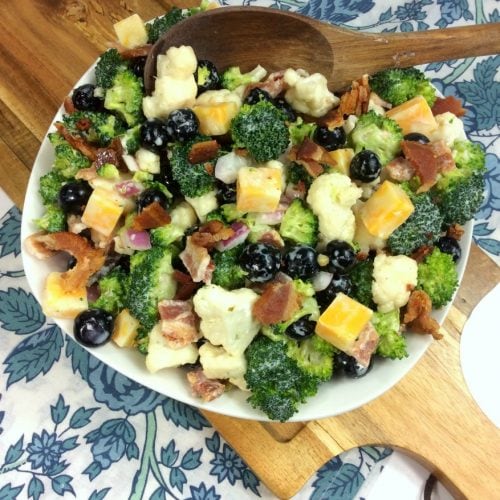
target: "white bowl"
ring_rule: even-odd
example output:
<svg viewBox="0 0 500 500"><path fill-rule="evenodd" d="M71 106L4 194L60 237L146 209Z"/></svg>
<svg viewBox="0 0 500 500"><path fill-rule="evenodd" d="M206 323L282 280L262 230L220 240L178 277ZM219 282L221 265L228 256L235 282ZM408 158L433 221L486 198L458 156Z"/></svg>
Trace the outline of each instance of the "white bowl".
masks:
<svg viewBox="0 0 500 500"><path fill-rule="evenodd" d="M407 374L425 352L432 341L432 336L407 333L407 339L409 356L402 360L378 359L368 376L358 379L350 379L343 377L322 384L316 396L308 400L289 421L305 421L334 416L356 409L378 397L391 388ZM184 369L166 369L154 374L149 373L145 367L144 356L132 349L119 348L112 341L97 348L88 349L92 355L129 378L164 395L202 409L235 417L265 421L270 420L260 411L253 408L245 401L249 394L239 390L229 391L216 400L206 403L200 399L191 395ZM43 208L38 191L40 176L49 171L54 157L53 148L46 136L42 143L33 167L26 194L21 230L23 264L28 282L36 298L40 302L45 279L49 272L63 270L65 260L56 257L49 261L41 261L32 256L24 250L24 240L38 230L32 221L42 216ZM461 240L462 256L458 264L458 274L461 282L467 260L472 238L472 222L465 224L465 232ZM73 338L73 320L55 319L55 323L65 332ZM432 314L441 325L451 306L451 301L446 307ZM93 82L93 65L74 87ZM64 111L62 105L53 121L60 120ZM56 131L52 124L48 132Z"/></svg>

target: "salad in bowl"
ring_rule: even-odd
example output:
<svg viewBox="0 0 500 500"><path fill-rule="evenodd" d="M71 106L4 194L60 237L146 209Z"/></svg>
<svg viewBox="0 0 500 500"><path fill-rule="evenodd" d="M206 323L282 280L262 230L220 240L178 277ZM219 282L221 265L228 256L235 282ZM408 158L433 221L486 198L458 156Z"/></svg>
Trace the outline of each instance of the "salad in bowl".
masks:
<svg viewBox="0 0 500 500"><path fill-rule="evenodd" d="M75 87L54 120L38 156L28 190L37 201L25 208L22 231L26 275L45 313L103 361L137 381L184 402L229 415L282 421L320 418L351 410L378 396L403 377L424 352L432 338L440 339L439 322L443 320L463 273L471 236L471 220L482 202L484 186L484 155L481 148L467 139L461 118L464 111L455 97L440 97L422 72L415 68L391 69L372 75L362 75L343 93L334 96L324 75L288 67L270 74L261 65L246 72L237 65L217 69L210 60L199 60L190 46L173 47L158 57L156 84L151 96L144 93L143 72L147 52L165 29L194 12L174 10L146 25L136 14L115 24L120 46L106 51Z"/></svg>

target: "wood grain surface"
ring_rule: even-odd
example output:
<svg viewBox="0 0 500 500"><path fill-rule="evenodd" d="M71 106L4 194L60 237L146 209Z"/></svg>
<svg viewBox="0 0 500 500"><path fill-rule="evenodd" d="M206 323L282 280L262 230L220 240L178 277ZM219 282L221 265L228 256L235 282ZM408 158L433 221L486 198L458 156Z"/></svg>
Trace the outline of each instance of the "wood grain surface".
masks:
<svg viewBox="0 0 500 500"><path fill-rule="evenodd" d="M467 317L478 302L500 279L500 269L477 248L473 246L462 286L444 326L445 339L434 343L411 373L392 389L375 401L357 410L338 417L302 424L268 424L239 420L205 412L208 418L270 489L281 498L291 497L323 463L340 452L362 444L381 444L399 447L419 457L440 477L455 485L457 496L481 499L500 498L498 459L500 451L500 432L481 412L467 391L460 368L459 357L460 334ZM23 200L29 175L39 146L58 107L73 85L114 37L112 23L137 11L144 20L162 14L173 3L159 0L3 0L0 21L0 163L1 186L19 207L31 200ZM195 5L199 2L174 2L181 6Z"/></svg>

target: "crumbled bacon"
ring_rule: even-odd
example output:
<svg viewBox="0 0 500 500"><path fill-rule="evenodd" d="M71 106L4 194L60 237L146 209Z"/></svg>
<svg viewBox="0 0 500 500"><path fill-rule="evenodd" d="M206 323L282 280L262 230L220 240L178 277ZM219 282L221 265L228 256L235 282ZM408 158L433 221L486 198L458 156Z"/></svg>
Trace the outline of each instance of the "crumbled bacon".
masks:
<svg viewBox="0 0 500 500"><path fill-rule="evenodd" d="M258 240L259 243L264 243L275 246L277 248L283 248L284 246L284 242L277 231L273 230L270 230L265 232L261 234Z"/></svg>
<svg viewBox="0 0 500 500"><path fill-rule="evenodd" d="M62 123L56 121L55 126L58 131L69 144L91 160L94 161L97 156L97 151L99 149L91 145L81 137L73 136L66 128Z"/></svg>
<svg viewBox="0 0 500 500"><path fill-rule="evenodd" d="M410 161L402 157L397 157L391 161L385 166L384 170L387 174L389 178L398 182L402 182L410 180L415 174L415 169Z"/></svg>
<svg viewBox="0 0 500 500"><path fill-rule="evenodd" d="M72 99L71 96L66 96L66 97L64 100L64 108L66 113L71 114L75 112L76 110Z"/></svg>
<svg viewBox="0 0 500 500"><path fill-rule="evenodd" d="M426 333L431 334L436 339L442 338L442 335L439 331L439 324L430 314L432 310L432 303L430 298L427 293L421 290L414 290L411 294L404 313L403 319L403 323L412 329L416 333Z"/></svg>
<svg viewBox="0 0 500 500"><path fill-rule="evenodd" d="M119 50L121 56L125 59L133 59L139 57L144 57L148 55L151 50L152 46L151 44L146 44L131 49L127 49Z"/></svg>
<svg viewBox="0 0 500 500"><path fill-rule="evenodd" d="M448 96L444 98L437 97L437 98L432 108L433 115L442 114L446 112L450 112L459 117L463 116L466 112L462 105L460 100L453 96Z"/></svg>
<svg viewBox="0 0 500 500"><path fill-rule="evenodd" d="M432 246L425 245L421 245L417 250L412 253L411 258L415 260L415 261L419 263L423 261L426 256L432 252L433 248Z"/></svg>
<svg viewBox="0 0 500 500"><path fill-rule="evenodd" d="M234 234L234 230L230 227L225 226L221 221L212 220L200 227L196 232L191 235L193 244L195 244L209 249L214 247L217 242L231 238Z"/></svg>
<svg viewBox="0 0 500 500"><path fill-rule="evenodd" d="M254 88L258 88L265 91L273 98L277 97L280 94L286 89L286 84L284 81L284 71L279 71L270 74L265 81L248 84L245 90L245 97Z"/></svg>
<svg viewBox="0 0 500 500"><path fill-rule="evenodd" d="M135 216L131 229L137 231L142 231L163 226L171 222L171 217L161 205L156 201L146 206L138 215Z"/></svg>
<svg viewBox="0 0 500 500"><path fill-rule="evenodd" d="M339 109L340 116L352 115L354 114L358 116L367 112L368 108L370 93L370 88L368 80L368 75L363 75L362 78L352 82L351 89L343 94L340 98Z"/></svg>
<svg viewBox="0 0 500 500"><path fill-rule="evenodd" d="M169 300L165 299L158 303L158 308L161 320L161 334L166 340L168 346L174 349L178 349L186 346L200 339L200 335L196 327L196 317L193 308L192 303L184 300Z"/></svg>
<svg viewBox="0 0 500 500"><path fill-rule="evenodd" d="M322 117L318 119L317 123L321 126L324 126L330 129L341 127L344 123L344 116L340 113L340 109L337 107L327 112L327 114Z"/></svg>
<svg viewBox="0 0 500 500"><path fill-rule="evenodd" d="M191 387L193 394L201 398L206 402L212 401L224 393L225 389L225 384L218 380L214 379L208 379L201 368L187 373L187 379Z"/></svg>
<svg viewBox="0 0 500 500"><path fill-rule="evenodd" d="M457 240L460 240L464 233L464 228L461 226L457 224L452 224L452 225L448 227L446 235Z"/></svg>
<svg viewBox="0 0 500 500"><path fill-rule="evenodd" d="M206 162L215 158L220 148L220 147L216 140L209 140L207 141L199 142L192 145L191 149L188 153L188 160L191 164L195 164L199 163Z"/></svg>
<svg viewBox="0 0 500 500"><path fill-rule="evenodd" d="M366 367L369 365L371 357L378 344L379 336L371 322L368 322L357 338L352 348L350 349L349 354L357 360L362 365Z"/></svg>
<svg viewBox="0 0 500 500"><path fill-rule="evenodd" d="M267 325L289 320L300 307L300 300L292 281L288 281L284 283L276 282L267 284L262 294L254 304L252 311L254 317L263 324Z"/></svg>
<svg viewBox="0 0 500 500"><path fill-rule="evenodd" d="M200 283L195 283L192 279L190 275L182 272L178 270L174 269L172 276L178 284L175 296L174 297L175 300L186 300L193 296L194 292L200 285Z"/></svg>
<svg viewBox="0 0 500 500"><path fill-rule="evenodd" d="M186 246L179 256L191 276L192 280L197 283L199 282L210 283L214 268L214 265L208 252L207 248L196 244L193 240L193 235L187 237L186 242Z"/></svg>
<svg viewBox="0 0 500 500"><path fill-rule="evenodd" d="M100 249L94 248L87 239L80 235L69 232L58 232L49 234L37 233L28 237L25 241L26 248L29 253L40 259L48 259L60 251L64 251L75 257L76 261L75 266L62 274L62 282L66 290L73 290L86 285L90 277L103 266L105 258L104 252Z"/></svg>

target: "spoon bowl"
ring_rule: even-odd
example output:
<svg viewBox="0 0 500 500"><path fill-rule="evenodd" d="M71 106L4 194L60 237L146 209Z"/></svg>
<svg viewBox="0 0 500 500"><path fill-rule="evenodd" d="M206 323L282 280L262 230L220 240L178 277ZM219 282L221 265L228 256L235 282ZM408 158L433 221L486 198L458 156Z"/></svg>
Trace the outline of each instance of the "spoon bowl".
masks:
<svg viewBox="0 0 500 500"><path fill-rule="evenodd" d="M500 53L500 23L494 23L409 33L363 33L338 27L297 14L268 8L252 7L223 7L197 14L179 23L166 32L154 45L147 59L144 76L146 91L150 94L154 88L157 56L166 52L171 46L191 45L198 59L210 59L220 71L230 66L238 65L245 72L260 64L270 72L288 67L302 68L310 72L319 72L326 76L331 90L341 90L363 74L370 74L389 67L403 67L464 57Z"/></svg>

